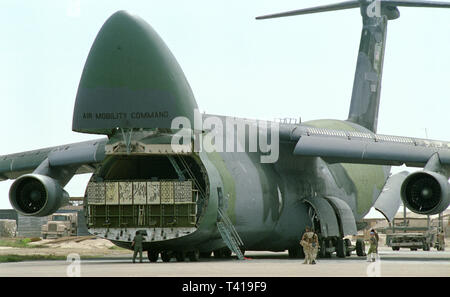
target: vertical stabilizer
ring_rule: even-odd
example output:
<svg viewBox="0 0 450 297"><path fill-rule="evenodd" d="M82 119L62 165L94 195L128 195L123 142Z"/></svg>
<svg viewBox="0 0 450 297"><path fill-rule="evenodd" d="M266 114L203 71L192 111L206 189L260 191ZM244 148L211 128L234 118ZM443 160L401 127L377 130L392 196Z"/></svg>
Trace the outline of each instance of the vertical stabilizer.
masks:
<svg viewBox="0 0 450 297"><path fill-rule="evenodd" d="M383 64L386 41L387 26L388 20L394 19L400 17L397 8L387 9L382 9L379 4L377 8L377 2L372 2L376 5L368 4L361 4L361 13L363 20L363 25L353 87L348 119L350 121L358 124L376 133L380 99Z"/></svg>
<svg viewBox="0 0 450 297"><path fill-rule="evenodd" d="M398 8L399 6L412 7L450 8L450 2L443 2L420 0L355 0L344 2L279 13L257 17L256 19L265 19L292 16L355 8L360 8L363 21L363 25L351 100L348 120L365 127L371 131L376 132L381 88L381 82L386 39L387 24L389 20L397 19L400 15Z"/></svg>

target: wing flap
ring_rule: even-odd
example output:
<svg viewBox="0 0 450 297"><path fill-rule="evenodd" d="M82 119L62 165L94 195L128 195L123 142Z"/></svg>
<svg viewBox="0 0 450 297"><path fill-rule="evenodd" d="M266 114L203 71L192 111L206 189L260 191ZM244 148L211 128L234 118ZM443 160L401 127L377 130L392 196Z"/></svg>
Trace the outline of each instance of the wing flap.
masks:
<svg viewBox="0 0 450 297"><path fill-rule="evenodd" d="M401 204L401 196L400 192L401 186L403 182L410 173L406 171L402 171L389 177L378 198L373 206L375 209L384 215L388 222L392 222Z"/></svg>

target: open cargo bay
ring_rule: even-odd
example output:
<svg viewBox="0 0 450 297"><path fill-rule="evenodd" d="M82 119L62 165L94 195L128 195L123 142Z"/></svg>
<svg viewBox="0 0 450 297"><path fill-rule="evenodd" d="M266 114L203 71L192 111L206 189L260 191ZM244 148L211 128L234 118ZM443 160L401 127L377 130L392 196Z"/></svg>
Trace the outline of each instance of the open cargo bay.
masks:
<svg viewBox="0 0 450 297"><path fill-rule="evenodd" d="M122 181L90 182L86 191L87 221L89 228L136 228L143 227L147 228L180 227L194 227L196 223L197 207L196 203L198 193L193 187L192 181L166 180L154 181L150 180L128 181L120 180Z"/></svg>

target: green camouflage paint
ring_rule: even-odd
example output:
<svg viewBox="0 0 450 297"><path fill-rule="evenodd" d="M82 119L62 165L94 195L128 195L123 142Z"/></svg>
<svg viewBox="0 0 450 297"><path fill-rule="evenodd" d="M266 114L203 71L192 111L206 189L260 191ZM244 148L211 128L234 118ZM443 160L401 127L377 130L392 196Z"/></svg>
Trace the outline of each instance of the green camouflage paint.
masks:
<svg viewBox="0 0 450 297"><path fill-rule="evenodd" d="M214 152L207 153L205 154L211 163L212 163L219 173L223 183L223 196L228 202L226 211L228 216L233 223L237 222L236 221L235 208L236 198L236 194L235 183L234 179L226 165L223 159L219 153L214 151Z"/></svg>
<svg viewBox="0 0 450 297"><path fill-rule="evenodd" d="M353 185L356 190L356 203L357 207L356 211L359 216L363 216L369 211L382 189L388 176L385 172L388 172L384 166L378 165L366 165L356 164L340 163L329 166L331 172L337 171L331 167L342 166ZM325 128L339 130L355 131L364 132L368 132L367 129L345 121L331 120L325 119L327 120L318 120L310 121L303 123L307 126L310 126L318 128ZM347 190L348 187L343 185L335 176L334 178L337 185Z"/></svg>

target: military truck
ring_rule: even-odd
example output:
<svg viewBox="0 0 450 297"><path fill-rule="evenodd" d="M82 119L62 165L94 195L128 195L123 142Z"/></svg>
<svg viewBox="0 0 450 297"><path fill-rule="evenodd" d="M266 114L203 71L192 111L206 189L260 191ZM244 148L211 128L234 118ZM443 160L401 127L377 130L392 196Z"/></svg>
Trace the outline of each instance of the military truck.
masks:
<svg viewBox="0 0 450 297"><path fill-rule="evenodd" d="M55 213L51 215L47 223L43 225L41 231L43 239L50 238L56 238L68 236L77 236L77 213Z"/></svg>
<svg viewBox="0 0 450 297"><path fill-rule="evenodd" d="M413 251L420 249L427 251L434 247L439 251L444 251L445 245L440 226L433 226L430 222L430 218L409 218L405 217L403 218L395 218L392 224L392 228L386 229L386 245L392 248L392 250L397 251L401 248L408 248Z"/></svg>

